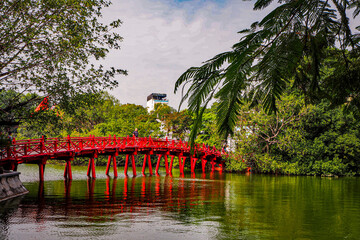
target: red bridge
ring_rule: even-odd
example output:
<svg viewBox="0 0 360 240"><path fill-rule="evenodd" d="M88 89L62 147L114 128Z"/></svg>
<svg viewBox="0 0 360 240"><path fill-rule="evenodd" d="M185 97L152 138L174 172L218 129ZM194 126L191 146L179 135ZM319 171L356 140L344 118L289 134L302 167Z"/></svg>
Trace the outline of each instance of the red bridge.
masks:
<svg viewBox="0 0 360 240"><path fill-rule="evenodd" d="M124 172L126 176L130 160L131 160L133 176L136 176L135 160L134 155L143 154L144 158L142 170L142 174L145 175L146 165L148 165L149 175L153 174L150 155L156 154L158 158L155 171L157 175L162 157L165 163L166 174L171 174L174 158L178 157L180 173L184 175L185 160L189 157L192 174L194 172L197 160L201 160L202 171L205 172L207 162L209 161L211 165L211 171L215 171L215 165L218 164L217 170L223 171L224 161L222 157L226 152L217 150L215 147L210 147L195 145L192 153L190 147L187 142L163 139L124 137L108 136L110 137L72 137L68 136L67 138L48 138L21 140L16 141L10 146L1 150L0 154L0 165L5 169L12 170L16 170L18 164L25 163L38 164L40 181L44 181L44 172L46 163L49 159L54 160L65 161L64 177L68 179L72 179L71 163L75 157L84 157L89 158L87 176L96 178L95 165L94 159L100 155L104 155L108 156L106 174L109 175L110 165L113 164L114 177L118 177L117 170L116 156L122 154L126 155ZM170 165L167 156L171 156Z"/></svg>

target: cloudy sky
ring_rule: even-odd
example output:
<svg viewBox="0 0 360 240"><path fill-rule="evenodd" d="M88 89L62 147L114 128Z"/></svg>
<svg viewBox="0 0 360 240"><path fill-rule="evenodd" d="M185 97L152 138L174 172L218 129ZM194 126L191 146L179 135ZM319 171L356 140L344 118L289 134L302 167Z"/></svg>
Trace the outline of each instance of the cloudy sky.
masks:
<svg viewBox="0 0 360 240"><path fill-rule="evenodd" d="M111 52L105 63L128 71L129 76L118 76L119 86L110 92L123 103L133 103L146 106L146 97L153 92L167 93L171 107L178 108L181 97L180 93L174 94L174 85L178 77L190 67L200 65L204 61L223 51L230 50L232 45L238 41L241 37L237 32L250 26L252 22L259 20L269 11L252 11L253 1L229 0L112 0L113 5L104 11L104 20L120 18L124 22L119 31L120 35L124 38L120 51Z"/></svg>

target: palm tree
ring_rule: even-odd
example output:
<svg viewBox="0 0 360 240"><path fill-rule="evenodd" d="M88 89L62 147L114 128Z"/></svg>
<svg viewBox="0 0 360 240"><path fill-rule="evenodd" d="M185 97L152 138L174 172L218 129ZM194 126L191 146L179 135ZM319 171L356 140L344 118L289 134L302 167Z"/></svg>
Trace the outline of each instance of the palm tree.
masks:
<svg viewBox="0 0 360 240"><path fill-rule="evenodd" d="M191 67L179 77L175 85L175 93L180 89L184 90L187 84L191 84L183 95L182 102L187 99L189 109L198 115L190 138L194 140L201 122L203 112L211 99L216 98L218 102L217 117L218 132L224 137L233 134L233 130L236 123L242 102L250 101L254 104L260 103L269 114L276 112L276 100L280 98L285 89L291 85L302 90L308 100L312 100L329 96L322 86L326 86L338 71L334 71L325 79L322 73L325 65L332 61L324 61L330 57L329 48L333 51L331 55L337 66L343 69L343 77L348 75L349 71L353 71L353 79L349 80L349 91L344 91L341 101L349 100L349 96L357 96L356 91L360 90L359 82L359 44L360 34L353 34L348 16L350 10L354 19L360 14L360 0L286 0L260 21L252 24L250 28L238 32L244 35L238 43L234 44L231 51L220 53L199 67ZM260 10L265 8L274 0L258 0L254 6L254 10ZM338 76L337 78L339 85L342 78ZM332 79L333 87L337 86ZM355 29L360 30L360 25Z"/></svg>

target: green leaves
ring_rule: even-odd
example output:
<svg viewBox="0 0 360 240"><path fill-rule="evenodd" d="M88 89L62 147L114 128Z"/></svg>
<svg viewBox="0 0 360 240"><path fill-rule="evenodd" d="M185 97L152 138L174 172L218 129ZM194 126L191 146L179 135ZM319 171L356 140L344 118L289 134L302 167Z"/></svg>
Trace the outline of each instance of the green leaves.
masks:
<svg viewBox="0 0 360 240"><path fill-rule="evenodd" d="M358 16L359 6L357 1L347 0L343 1L333 0L331 6L329 1L315 0L305 0L301 1L292 0L283 2L260 21L252 24L250 28L239 32L244 35L239 42L233 45L233 50L219 54L199 67L192 67L182 74L175 85L175 93L183 86L183 91L187 88L181 103L188 99L189 110L195 112L198 117L191 136L196 135L196 127L200 126L203 111L202 108L206 107L211 98L215 97L219 103L217 114L218 130L225 138L228 134L232 134L242 102L251 101L253 106L261 104L269 115L277 110L277 102L288 87L290 81L294 82L293 87L300 89L307 99L312 101L325 97L322 88L326 88L322 81L322 71L329 47L335 48L339 45L342 53L349 51L359 56L359 34L353 34L350 29L346 9L354 11L353 17ZM254 6L255 10L262 9L271 4L272 0L258 0ZM346 59L348 64L345 68L345 72L349 73L353 64L349 64L352 60ZM349 97L355 94L346 90L345 95ZM338 84L342 81L339 77Z"/></svg>
<svg viewBox="0 0 360 240"><path fill-rule="evenodd" d="M45 1L25 0L27 1L5 0L0 2L0 82L3 90L14 90L19 89L30 93L35 92L40 95L49 95L52 101L65 108L67 100L78 94L89 93L94 93L104 89L117 86L117 81L113 80L117 74L126 74L127 72L117 67L111 67L107 69L95 62L106 57L110 49L120 49L119 43L122 39L116 30L121 24L121 20L116 20L108 25L101 23L100 18L102 9L109 6L110 2L102 0L67 0ZM0 118L6 117L1 110ZM19 113L23 110L19 109Z"/></svg>
<svg viewBox="0 0 360 240"><path fill-rule="evenodd" d="M278 110L276 114L267 115L262 109L250 108L248 104L242 105L239 112L240 120L237 124L237 130L233 139L236 143L236 149L233 154L239 158L243 159L248 166L252 166L253 170L261 172L301 175L347 175L360 174L359 143L360 145L359 123L352 113L343 112L343 107L332 108L327 100L315 105L304 105L304 99L299 93L286 91L281 100L277 101ZM232 157L228 166L231 170L237 170L236 165L237 160Z"/></svg>

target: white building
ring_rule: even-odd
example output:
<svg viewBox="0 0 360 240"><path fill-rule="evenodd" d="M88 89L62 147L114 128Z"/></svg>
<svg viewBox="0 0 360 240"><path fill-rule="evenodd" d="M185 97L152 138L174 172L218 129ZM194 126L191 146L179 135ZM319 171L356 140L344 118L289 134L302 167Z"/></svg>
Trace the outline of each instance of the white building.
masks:
<svg viewBox="0 0 360 240"><path fill-rule="evenodd" d="M163 93L151 93L147 98L147 108L148 112L150 112L154 110L155 104L160 103L164 104L168 104L169 102L169 101L166 97L167 95Z"/></svg>

